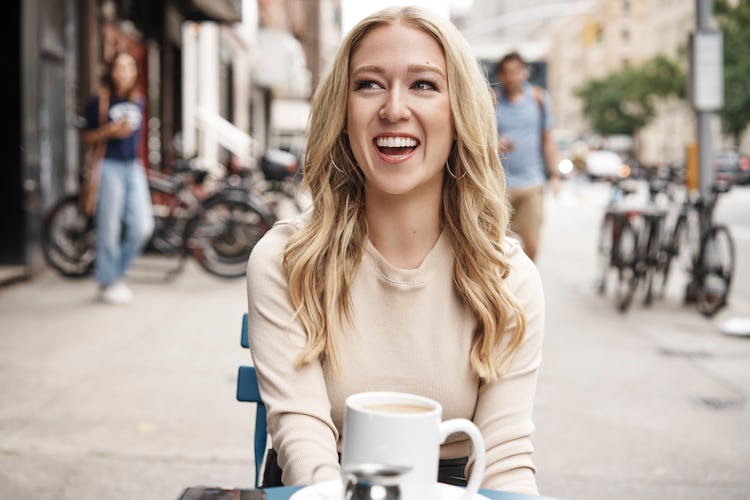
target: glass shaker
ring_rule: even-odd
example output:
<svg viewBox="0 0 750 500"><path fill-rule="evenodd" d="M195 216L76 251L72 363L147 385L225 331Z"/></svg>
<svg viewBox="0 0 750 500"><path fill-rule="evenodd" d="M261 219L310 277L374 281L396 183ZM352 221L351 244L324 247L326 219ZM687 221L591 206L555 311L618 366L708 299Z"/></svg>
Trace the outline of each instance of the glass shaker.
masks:
<svg viewBox="0 0 750 500"><path fill-rule="evenodd" d="M349 465L343 468L344 500L401 500L401 491L400 482L404 474L410 471L410 467L370 463Z"/></svg>

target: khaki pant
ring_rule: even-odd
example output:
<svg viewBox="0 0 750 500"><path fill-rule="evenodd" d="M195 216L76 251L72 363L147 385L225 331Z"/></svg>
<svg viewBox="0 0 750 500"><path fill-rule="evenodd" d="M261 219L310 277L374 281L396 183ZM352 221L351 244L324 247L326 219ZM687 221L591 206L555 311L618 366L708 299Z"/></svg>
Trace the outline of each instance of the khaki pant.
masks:
<svg viewBox="0 0 750 500"><path fill-rule="evenodd" d="M535 186L530 188L512 189L508 190L508 198L513 210L511 221L511 229L521 240L527 250L531 250L531 253L536 253L536 249L540 237L543 214L543 186Z"/></svg>

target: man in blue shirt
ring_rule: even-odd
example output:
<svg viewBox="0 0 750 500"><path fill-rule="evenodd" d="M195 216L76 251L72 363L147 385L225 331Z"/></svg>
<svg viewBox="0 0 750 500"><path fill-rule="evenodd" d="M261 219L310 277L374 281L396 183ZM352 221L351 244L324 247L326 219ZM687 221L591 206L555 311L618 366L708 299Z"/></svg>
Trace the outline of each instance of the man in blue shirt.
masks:
<svg viewBox="0 0 750 500"><path fill-rule="evenodd" d="M551 136L552 119L548 92L528 83L529 69L518 52L510 52L498 62L495 73L500 84L497 97L496 113L501 161L505 169L509 200L513 208L511 228L520 239L528 256L533 260L536 256L540 238L543 209L543 187L548 177L555 194L559 188L559 177L555 168L556 160L556 149Z"/></svg>

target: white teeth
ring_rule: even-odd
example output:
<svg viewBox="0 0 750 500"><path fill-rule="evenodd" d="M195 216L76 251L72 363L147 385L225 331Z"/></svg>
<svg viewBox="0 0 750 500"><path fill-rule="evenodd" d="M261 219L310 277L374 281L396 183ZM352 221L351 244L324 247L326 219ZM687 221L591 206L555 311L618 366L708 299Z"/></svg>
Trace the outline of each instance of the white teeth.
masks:
<svg viewBox="0 0 750 500"><path fill-rule="evenodd" d="M375 140L378 147L387 147L391 148L398 147L416 147L417 143L416 139L405 137L379 137Z"/></svg>

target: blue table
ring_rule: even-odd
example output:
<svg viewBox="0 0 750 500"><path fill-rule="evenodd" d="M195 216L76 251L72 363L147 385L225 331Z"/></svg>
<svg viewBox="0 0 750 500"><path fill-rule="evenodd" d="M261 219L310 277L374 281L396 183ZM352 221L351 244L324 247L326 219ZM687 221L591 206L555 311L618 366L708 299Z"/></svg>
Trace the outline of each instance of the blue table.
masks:
<svg viewBox="0 0 750 500"><path fill-rule="evenodd" d="M514 493L483 489L479 489L480 493L492 500L557 500L550 497L545 497ZM292 494L302 488L301 486L292 486L288 487L282 487L266 488L265 490L267 495L266 500L288 500Z"/></svg>

